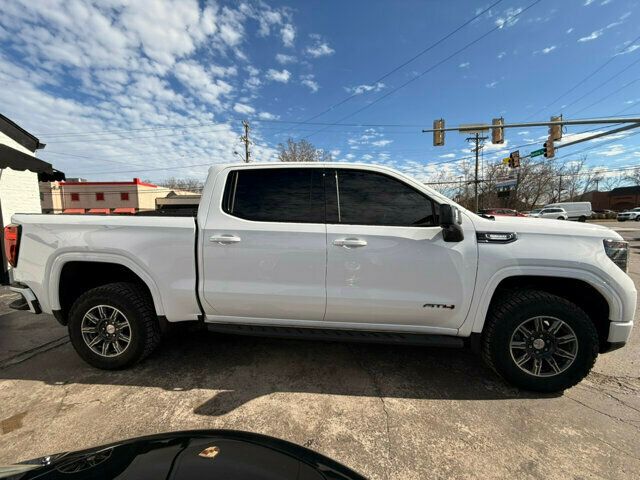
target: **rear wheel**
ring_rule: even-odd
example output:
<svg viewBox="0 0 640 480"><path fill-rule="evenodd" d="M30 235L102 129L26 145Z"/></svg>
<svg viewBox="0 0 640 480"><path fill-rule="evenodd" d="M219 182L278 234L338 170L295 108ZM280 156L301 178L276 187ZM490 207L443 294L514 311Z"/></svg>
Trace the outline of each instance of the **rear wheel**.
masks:
<svg viewBox="0 0 640 480"><path fill-rule="evenodd" d="M510 293L498 301L489 314L483 333L482 354L486 363L500 375L515 386L528 390L547 392L561 391L578 383L589 373L598 355L598 335L594 324L585 312L576 305L561 297L541 291L531 290L522 290Z"/></svg>
<svg viewBox="0 0 640 480"><path fill-rule="evenodd" d="M137 284L120 282L97 287L86 292L77 299L70 310L68 328L71 341L76 351L86 362L95 367L103 369L120 369L134 364L149 355L160 341L159 327L151 301L145 291Z"/></svg>
<svg viewBox="0 0 640 480"><path fill-rule="evenodd" d="M565 218L561 216L560 216L556 219L560 220L564 220Z"/></svg>
<svg viewBox="0 0 640 480"><path fill-rule="evenodd" d="M586 222L586 216L583 216L579 217L578 221L581 222Z"/></svg>

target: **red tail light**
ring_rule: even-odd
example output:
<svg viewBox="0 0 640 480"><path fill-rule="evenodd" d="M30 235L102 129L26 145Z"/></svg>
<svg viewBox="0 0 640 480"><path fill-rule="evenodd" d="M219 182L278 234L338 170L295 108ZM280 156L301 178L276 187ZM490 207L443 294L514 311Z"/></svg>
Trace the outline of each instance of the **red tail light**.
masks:
<svg viewBox="0 0 640 480"><path fill-rule="evenodd" d="M4 239L5 255L10 265L15 268L17 266L21 229L21 225L9 224L4 229Z"/></svg>

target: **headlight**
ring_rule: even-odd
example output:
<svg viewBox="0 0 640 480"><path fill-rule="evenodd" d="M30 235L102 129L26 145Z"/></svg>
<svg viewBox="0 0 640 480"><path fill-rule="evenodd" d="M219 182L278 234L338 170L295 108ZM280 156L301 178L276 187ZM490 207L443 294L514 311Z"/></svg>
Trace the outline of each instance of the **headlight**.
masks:
<svg viewBox="0 0 640 480"><path fill-rule="evenodd" d="M627 272L628 258L628 242L624 241L605 239L603 242L605 251L608 257L625 272Z"/></svg>

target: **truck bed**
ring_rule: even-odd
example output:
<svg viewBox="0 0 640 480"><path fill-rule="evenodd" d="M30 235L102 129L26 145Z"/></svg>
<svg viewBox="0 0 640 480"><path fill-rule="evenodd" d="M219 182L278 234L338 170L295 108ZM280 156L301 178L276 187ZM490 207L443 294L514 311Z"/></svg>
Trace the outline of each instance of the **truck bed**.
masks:
<svg viewBox="0 0 640 480"><path fill-rule="evenodd" d="M52 292L57 292L59 279L65 264L75 261L119 262L140 276L147 283L157 306L157 313L175 321L196 319L199 312L196 297L196 264L195 257L196 223L192 216L162 215L158 216L72 215L16 214L12 220L22 226L19 263L13 280L28 285L40 301L42 310L49 313L60 308L60 300ZM81 278L74 281L82 282Z"/></svg>

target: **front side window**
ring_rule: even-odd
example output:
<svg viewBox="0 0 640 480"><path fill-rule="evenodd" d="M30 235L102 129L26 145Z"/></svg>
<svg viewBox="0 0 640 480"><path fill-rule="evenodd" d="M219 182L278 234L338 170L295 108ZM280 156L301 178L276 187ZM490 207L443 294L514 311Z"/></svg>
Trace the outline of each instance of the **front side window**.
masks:
<svg viewBox="0 0 640 480"><path fill-rule="evenodd" d="M344 169L343 170L327 171L327 214L329 223L364 225L419 227L439 225L435 205L432 200L412 187L396 179L381 173L360 170Z"/></svg>
<svg viewBox="0 0 640 480"><path fill-rule="evenodd" d="M259 169L242 169L231 172L227 178L223 200L223 210L230 215L253 221L307 223L324 223L325 216L323 176L323 170L318 168L264 168Z"/></svg>
<svg viewBox="0 0 640 480"><path fill-rule="evenodd" d="M79 193L71 193L71 201L79 201Z"/></svg>
<svg viewBox="0 0 640 480"><path fill-rule="evenodd" d="M99 192L97 193L96 194L96 200L99 201L104 201L104 193L100 192Z"/></svg>

